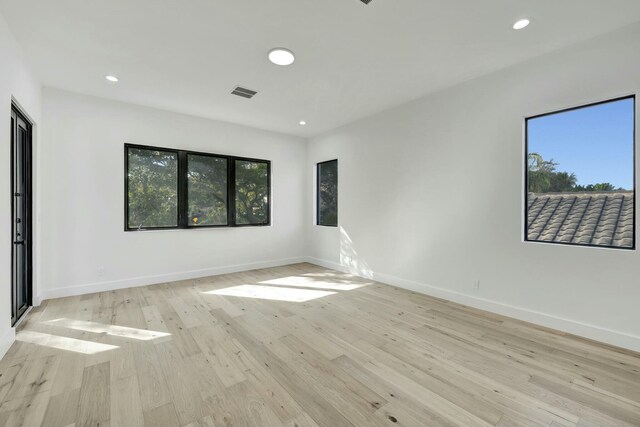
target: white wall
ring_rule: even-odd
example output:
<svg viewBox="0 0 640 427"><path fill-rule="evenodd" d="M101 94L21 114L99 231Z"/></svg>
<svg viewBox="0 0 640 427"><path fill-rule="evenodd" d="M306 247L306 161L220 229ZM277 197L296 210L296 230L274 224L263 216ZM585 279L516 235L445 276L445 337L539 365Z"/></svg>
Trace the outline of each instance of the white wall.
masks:
<svg viewBox="0 0 640 427"><path fill-rule="evenodd" d="M0 357L2 357L11 344L15 335L14 329L10 326L11 312L11 246L11 202L9 194L11 174L10 170L11 158L10 130L11 122L11 107L12 99L17 103L35 124L34 136L34 145L36 161L38 153L38 126L40 122L41 105L40 96L40 84L23 57L20 49L8 28L2 16L0 15L0 133L0 148L0 190L0 257ZM37 224L33 225L37 233ZM34 190L37 191L37 183Z"/></svg>
<svg viewBox="0 0 640 427"><path fill-rule="evenodd" d="M307 224L310 256L316 262L369 274L384 281L640 351L640 256L639 252L523 243L523 117L638 92L640 85L640 25L606 36L464 84L352 124L309 141L307 173L310 180L315 162L339 158L339 230L314 226L309 214ZM480 290L472 290L473 279L481 279Z"/></svg>
<svg viewBox="0 0 640 427"><path fill-rule="evenodd" d="M43 95L43 139L46 143L41 164L42 190L41 286L40 297L47 298L146 284L299 261L304 251L304 211L306 143L303 139L220 122L202 119L45 88ZM124 232L124 142L267 159L272 161L272 226L216 229Z"/></svg>

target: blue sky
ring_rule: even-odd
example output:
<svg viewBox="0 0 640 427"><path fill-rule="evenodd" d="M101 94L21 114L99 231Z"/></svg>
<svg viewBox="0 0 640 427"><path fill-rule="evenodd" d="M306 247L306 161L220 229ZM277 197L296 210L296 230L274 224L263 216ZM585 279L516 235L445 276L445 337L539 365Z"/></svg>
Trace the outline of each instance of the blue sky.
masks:
<svg viewBox="0 0 640 427"><path fill-rule="evenodd" d="M633 189L633 157L634 103L632 98L536 118L528 120L528 153L537 152L546 160L553 159L558 165L555 170L575 173L580 185L608 182L619 188Z"/></svg>

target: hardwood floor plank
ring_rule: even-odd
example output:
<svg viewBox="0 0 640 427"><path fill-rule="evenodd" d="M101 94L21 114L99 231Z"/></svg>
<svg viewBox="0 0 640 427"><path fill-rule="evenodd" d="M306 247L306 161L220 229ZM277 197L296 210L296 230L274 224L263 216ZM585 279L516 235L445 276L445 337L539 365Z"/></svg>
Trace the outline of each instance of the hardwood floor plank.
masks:
<svg viewBox="0 0 640 427"><path fill-rule="evenodd" d="M0 364L0 404L6 399L9 392L14 385L19 374L23 366L24 360L19 360L11 359Z"/></svg>
<svg viewBox="0 0 640 427"><path fill-rule="evenodd" d="M43 425L50 427L64 427L75 423L80 394L80 388L65 391L53 396L49 399L47 408L43 418Z"/></svg>
<svg viewBox="0 0 640 427"><path fill-rule="evenodd" d="M4 427L19 427L47 425L44 417L50 396L48 390L43 392L35 393L19 398L3 402L0 408L0 424Z"/></svg>
<svg viewBox="0 0 640 427"><path fill-rule="evenodd" d="M420 370L422 366L416 367L382 350L359 340L356 345L373 356L376 361L380 361L393 370L413 380L422 386L436 393L452 403L467 410L473 415L491 424L495 424L503 417L504 413L498 409L497 405L491 405L483 396L495 394L490 387L478 387L471 381L454 369L446 370L447 375L443 375L442 371L429 366Z"/></svg>
<svg viewBox="0 0 640 427"><path fill-rule="evenodd" d="M100 364L89 366L85 368L82 380L76 418L76 425L80 427L101 426L108 425L110 418L111 403L110 382L110 365L108 361Z"/></svg>
<svg viewBox="0 0 640 427"><path fill-rule="evenodd" d="M196 354L201 352L200 348L189 331L187 329L178 316L173 310L162 314L162 317L172 338L172 342L175 343L175 348L185 357Z"/></svg>
<svg viewBox="0 0 640 427"><path fill-rule="evenodd" d="M383 381L402 389L406 390L415 400L419 404L422 402L430 402L430 408L444 418L458 424L480 426L488 427L492 425L426 388L421 386L411 379L399 374L388 367L378 362L369 362L363 366Z"/></svg>
<svg viewBox="0 0 640 427"><path fill-rule="evenodd" d="M536 376L532 376L530 382L545 388L582 404L586 406L591 407L613 418L636 425L640 425L640 412L633 406L617 400L608 398L604 395L598 393L584 388L575 388L570 385L567 385L561 382L546 378Z"/></svg>
<svg viewBox="0 0 640 427"><path fill-rule="evenodd" d="M426 426L431 426L446 427L458 425L435 414L416 409L415 405L408 405L396 400L386 404L375 412L375 416L386 425L391 426L395 426L412 427L425 425Z"/></svg>
<svg viewBox="0 0 640 427"><path fill-rule="evenodd" d="M196 422L208 414L203 412L204 405L199 391L194 388L196 373L193 366L181 353L175 342L165 342L157 345L159 360L173 404L175 408L180 425L186 425L192 422Z"/></svg>
<svg viewBox="0 0 640 427"><path fill-rule="evenodd" d="M192 334L197 340L202 349L202 351L206 356L206 362L209 368L213 371L224 387L230 387L236 384L246 381L247 378L237 360L237 353L241 350L233 344L230 338L216 339L217 337L210 333L211 327L199 327L191 330Z"/></svg>
<svg viewBox="0 0 640 427"><path fill-rule="evenodd" d="M84 371L85 361L85 357L80 353L69 352L61 355L59 364L55 376L51 391L52 395L57 395L64 392L79 389L82 384L82 379Z"/></svg>
<svg viewBox="0 0 640 427"><path fill-rule="evenodd" d="M48 356L32 360L26 360L21 364L21 368L14 380L11 387L7 393L5 399L15 399L50 390L52 386L54 377L59 364L60 356Z"/></svg>
<svg viewBox="0 0 640 427"><path fill-rule="evenodd" d="M296 370L269 350L240 326L232 323L232 319L228 317L227 325L235 332L237 340L246 348L250 348L253 353L264 365L275 378L319 425L352 426L350 422L320 394L316 390L313 386L304 379L300 378ZM225 318L225 314L218 312L219 318Z"/></svg>
<svg viewBox="0 0 640 427"><path fill-rule="evenodd" d="M156 345L140 344L133 346L134 361L138 378L139 393L143 411L148 411L155 408L171 403L171 398L157 353Z"/></svg>
<svg viewBox="0 0 640 427"><path fill-rule="evenodd" d="M145 427L172 427L180 425L177 417L177 413L172 402L167 404L154 408L144 412Z"/></svg>
<svg viewBox="0 0 640 427"><path fill-rule="evenodd" d="M111 401L112 399L110 420L112 426L144 427L145 424L137 376L136 375L111 381Z"/></svg>
<svg viewBox="0 0 640 427"><path fill-rule="evenodd" d="M199 317L199 312L193 305L189 304L182 298L172 298L167 301L173 308L176 314L178 315L185 327L190 328L203 325ZM185 295L188 295L188 292L185 292Z"/></svg>

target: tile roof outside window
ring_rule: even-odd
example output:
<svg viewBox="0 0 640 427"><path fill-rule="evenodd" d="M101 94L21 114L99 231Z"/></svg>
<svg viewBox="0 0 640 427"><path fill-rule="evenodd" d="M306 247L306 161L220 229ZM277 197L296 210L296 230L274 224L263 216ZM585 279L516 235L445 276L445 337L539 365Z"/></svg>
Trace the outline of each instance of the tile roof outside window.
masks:
<svg viewBox="0 0 640 427"><path fill-rule="evenodd" d="M634 248L634 191L618 191L613 192L548 193L543 194L529 193L528 197L527 240L534 241L591 245L621 248Z"/></svg>

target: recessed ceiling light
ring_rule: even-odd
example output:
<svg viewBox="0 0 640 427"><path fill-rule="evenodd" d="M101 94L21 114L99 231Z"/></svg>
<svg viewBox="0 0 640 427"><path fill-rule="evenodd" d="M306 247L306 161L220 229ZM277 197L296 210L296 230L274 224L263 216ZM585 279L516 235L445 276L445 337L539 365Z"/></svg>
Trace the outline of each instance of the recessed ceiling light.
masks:
<svg viewBox="0 0 640 427"><path fill-rule="evenodd" d="M532 20L524 18L526 19L521 19L517 21L513 24L513 29L518 30L520 30L525 28L532 22L530 21Z"/></svg>
<svg viewBox="0 0 640 427"><path fill-rule="evenodd" d="M109 82L113 82L114 83L119 81L119 80L116 76L110 75L105 76L105 77Z"/></svg>
<svg viewBox="0 0 640 427"><path fill-rule="evenodd" d="M298 123L302 126L305 126L307 124L306 121L301 121Z"/></svg>
<svg viewBox="0 0 640 427"><path fill-rule="evenodd" d="M295 61L295 57L292 51L285 48L275 48L270 50L268 56L269 60L273 63L277 65L286 66L291 64Z"/></svg>

